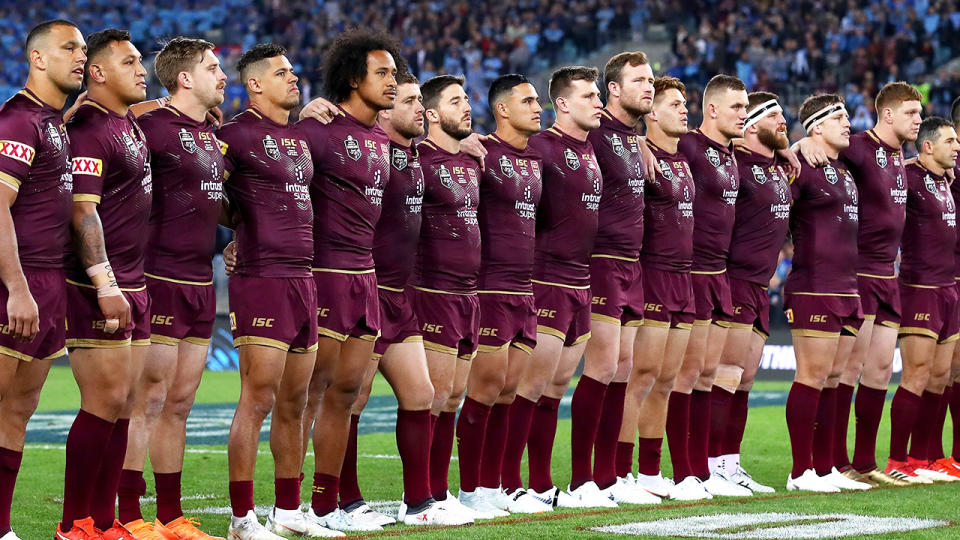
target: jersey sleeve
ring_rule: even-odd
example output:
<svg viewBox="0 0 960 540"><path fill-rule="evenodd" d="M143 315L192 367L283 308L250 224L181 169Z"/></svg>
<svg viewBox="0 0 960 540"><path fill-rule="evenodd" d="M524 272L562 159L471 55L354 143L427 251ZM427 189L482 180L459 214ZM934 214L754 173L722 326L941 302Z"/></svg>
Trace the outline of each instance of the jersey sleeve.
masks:
<svg viewBox="0 0 960 540"><path fill-rule="evenodd" d="M224 181L228 181L231 175L241 168L242 142L242 128L237 124L228 125L216 133L217 142L224 157Z"/></svg>
<svg viewBox="0 0 960 540"><path fill-rule="evenodd" d="M0 183L7 186L15 191L19 191L20 186L27 178L41 140L35 122L29 120L23 115L18 112L14 114L7 114L0 118Z"/></svg>
<svg viewBox="0 0 960 540"><path fill-rule="evenodd" d="M90 121L78 126L73 123L67 125L72 160L73 198L74 202L91 202L100 203L103 187L103 183L107 176L111 152L102 137L108 134L104 132L99 133L91 128L97 122Z"/></svg>

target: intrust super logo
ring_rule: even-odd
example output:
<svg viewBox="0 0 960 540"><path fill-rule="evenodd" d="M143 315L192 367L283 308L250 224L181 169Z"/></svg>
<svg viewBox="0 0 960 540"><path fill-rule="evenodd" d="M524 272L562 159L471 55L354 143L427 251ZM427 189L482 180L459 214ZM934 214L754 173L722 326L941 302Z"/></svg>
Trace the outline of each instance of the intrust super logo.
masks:
<svg viewBox="0 0 960 540"><path fill-rule="evenodd" d="M0 155L19 161L28 165L31 165L36 153L34 148L26 144L14 141L4 140L0 140Z"/></svg>
<svg viewBox="0 0 960 540"><path fill-rule="evenodd" d="M72 159L72 175L86 175L100 177L102 174L102 160L96 158L82 157L76 157Z"/></svg>

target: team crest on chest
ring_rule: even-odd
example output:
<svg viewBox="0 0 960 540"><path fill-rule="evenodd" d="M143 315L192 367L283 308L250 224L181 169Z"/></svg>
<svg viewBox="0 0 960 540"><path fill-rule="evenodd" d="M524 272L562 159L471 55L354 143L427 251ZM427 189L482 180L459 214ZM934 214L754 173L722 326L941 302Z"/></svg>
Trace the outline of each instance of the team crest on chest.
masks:
<svg viewBox="0 0 960 540"><path fill-rule="evenodd" d="M138 148L130 134L126 132L122 132L121 139L129 154L138 154Z"/></svg>
<svg viewBox="0 0 960 540"><path fill-rule="evenodd" d="M760 184L764 184L767 180L766 174L762 167L758 165L753 165L751 168L752 173L756 182Z"/></svg>
<svg viewBox="0 0 960 540"><path fill-rule="evenodd" d="M577 154L570 149L566 148L563 154L565 158L566 163L569 168L573 170L578 170L580 167L580 160Z"/></svg>
<svg viewBox="0 0 960 540"><path fill-rule="evenodd" d="M268 134L263 138L262 143L263 147L267 156L271 159L278 161L281 159L281 155L277 141Z"/></svg>
<svg viewBox="0 0 960 540"><path fill-rule="evenodd" d="M344 144L346 154L351 160L358 161L362 156L362 154L359 143L352 135L347 135Z"/></svg>
<svg viewBox="0 0 960 540"><path fill-rule="evenodd" d="M611 137L610 140L612 151L619 156L623 154L624 148L622 140L618 134L614 133Z"/></svg>
<svg viewBox="0 0 960 540"><path fill-rule="evenodd" d="M439 168L437 173L443 186L449 189L451 189L453 185L451 174L449 170L445 165L441 164Z"/></svg>
<svg viewBox="0 0 960 540"><path fill-rule="evenodd" d="M924 176L924 185L927 191L934 195L937 199L941 199L941 196L934 180L928 174Z"/></svg>
<svg viewBox="0 0 960 540"><path fill-rule="evenodd" d="M878 148L875 154L877 165L882 168L885 168L888 162L887 155L885 149L881 147L882 148Z"/></svg>
<svg viewBox="0 0 960 540"><path fill-rule="evenodd" d="M467 175L470 181L474 183L478 183L479 182L479 178L476 169L472 168L468 168L467 171Z"/></svg>
<svg viewBox="0 0 960 540"><path fill-rule="evenodd" d="M719 167L721 164L719 152L715 148L711 147L706 150L705 155L710 164L715 167Z"/></svg>
<svg viewBox="0 0 960 540"><path fill-rule="evenodd" d="M178 137L183 150L190 154L194 154L197 149L197 145L194 138L192 133L183 128L181 128L178 133Z"/></svg>
<svg viewBox="0 0 960 540"><path fill-rule="evenodd" d="M408 158L406 152L399 148L393 148L391 162L393 166L396 170L401 171L408 166Z"/></svg>
<svg viewBox="0 0 960 540"><path fill-rule="evenodd" d="M831 184L836 184L839 179L835 168L830 165L824 166L824 174L827 181Z"/></svg>
<svg viewBox="0 0 960 540"><path fill-rule="evenodd" d="M63 141L60 135L60 131L53 124L48 122L47 125L47 131L50 141L57 150L59 151L63 149Z"/></svg>
<svg viewBox="0 0 960 540"><path fill-rule="evenodd" d="M503 175L508 177L512 177L515 172L514 168L513 163L506 155L501 155L499 162L500 169Z"/></svg>
<svg viewBox="0 0 960 540"><path fill-rule="evenodd" d="M667 161L661 160L659 163L659 167L661 172L665 179L669 181L673 181L674 177L673 171L670 165Z"/></svg>

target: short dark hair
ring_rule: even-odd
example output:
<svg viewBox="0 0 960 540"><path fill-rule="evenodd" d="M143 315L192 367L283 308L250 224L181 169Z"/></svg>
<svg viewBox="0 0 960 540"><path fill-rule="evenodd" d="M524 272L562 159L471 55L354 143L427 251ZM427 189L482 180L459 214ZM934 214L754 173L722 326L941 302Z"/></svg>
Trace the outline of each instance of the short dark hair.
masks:
<svg viewBox="0 0 960 540"><path fill-rule="evenodd" d="M604 69L604 83L615 82L621 85L622 81L622 70L628 64L632 67L634 67L650 63L647 56L643 51L635 51L633 52L623 52L616 55L609 59Z"/></svg>
<svg viewBox="0 0 960 540"><path fill-rule="evenodd" d="M951 118L953 121L955 126L960 125L960 95L952 101L951 110Z"/></svg>
<svg viewBox="0 0 960 540"><path fill-rule="evenodd" d="M708 103L708 99L712 99L716 93L728 91L746 91L746 85L738 78L734 76L723 74L718 74L710 79L704 88L703 93L704 104Z"/></svg>
<svg viewBox="0 0 960 540"><path fill-rule="evenodd" d="M522 84L531 83L524 75L518 74L506 74L498 77L492 81L488 94L488 106L492 109L508 95L512 92L513 88Z"/></svg>
<svg viewBox="0 0 960 540"><path fill-rule="evenodd" d="M419 80L413 74L408 71L403 71L398 73L396 77L397 85L411 84L415 84L419 85Z"/></svg>
<svg viewBox="0 0 960 540"><path fill-rule="evenodd" d="M24 53L29 60L29 55L37 40L49 34L52 29L57 26L67 26L79 29L77 25L71 21L64 19L55 19L42 22L33 27L28 33L24 43Z"/></svg>
<svg viewBox="0 0 960 540"><path fill-rule="evenodd" d="M807 97L801 104L798 111L798 119L803 124L809 117L828 106L835 104L844 104L843 97L838 94L825 94L818 94Z"/></svg>
<svg viewBox="0 0 960 540"><path fill-rule="evenodd" d="M929 116L922 121L919 130L917 139L915 143L918 150L922 150L922 146L924 142L929 141L935 144L940 140L940 129L944 127L949 127L953 128L954 124L942 117L938 116Z"/></svg>
<svg viewBox="0 0 960 540"><path fill-rule="evenodd" d="M338 33L326 55L326 61L323 67L324 88L328 98L337 104L347 100L353 90L353 85L364 79L367 74L367 62L369 53L382 50L388 52L396 63L398 72L407 71L407 65L401 54L399 42L387 34L359 28Z"/></svg>
<svg viewBox="0 0 960 540"><path fill-rule="evenodd" d="M425 109L436 109L439 104L440 96L444 90L448 87L456 84L462 86L464 85L464 78L450 75L438 75L426 81L421 87L421 92L423 99L423 105Z"/></svg>
<svg viewBox="0 0 960 540"><path fill-rule="evenodd" d="M903 81L898 81L885 84L878 93L875 100L875 105L878 117L884 108L892 108L898 106L906 101L922 101L922 95L916 88Z"/></svg>
<svg viewBox="0 0 960 540"><path fill-rule="evenodd" d="M247 81L250 68L255 64L267 59L285 55L287 50L282 46L272 43L262 43L254 46L249 50L243 53L237 64L237 69L243 85L246 90L247 87Z"/></svg>
<svg viewBox="0 0 960 540"><path fill-rule="evenodd" d="M201 61L205 52L214 49L214 44L202 39L188 38L180 36L173 39L164 46L155 58L155 72L160 82L168 92L173 93L178 89L177 81L179 74L185 71L189 71Z"/></svg>
<svg viewBox="0 0 960 540"><path fill-rule="evenodd" d="M552 102L556 102L557 98L562 97L566 97L571 88L574 81L582 80L590 82L595 82L599 77L599 72L595 67L579 66L566 66L558 69L552 73L548 88L548 93Z"/></svg>
<svg viewBox="0 0 960 540"><path fill-rule="evenodd" d="M114 42L131 41L131 35L129 31L113 28L109 28L104 30L92 33L86 38L87 50L87 59L84 70L84 83L86 84L89 80L89 68L102 53L109 50L109 45Z"/></svg>

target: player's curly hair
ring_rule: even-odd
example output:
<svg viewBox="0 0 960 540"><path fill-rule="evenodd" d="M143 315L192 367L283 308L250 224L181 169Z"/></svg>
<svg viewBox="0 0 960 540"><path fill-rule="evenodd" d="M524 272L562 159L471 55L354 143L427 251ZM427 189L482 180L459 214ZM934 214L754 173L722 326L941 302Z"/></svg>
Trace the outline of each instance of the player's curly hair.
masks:
<svg viewBox="0 0 960 540"><path fill-rule="evenodd" d="M356 28L339 34L327 52L323 70L324 89L329 99L338 104L347 100L355 85L367 76L367 57L370 52L383 50L388 52L393 58L397 66L398 73L407 71L407 64L400 52L400 42L387 34L366 29Z"/></svg>

